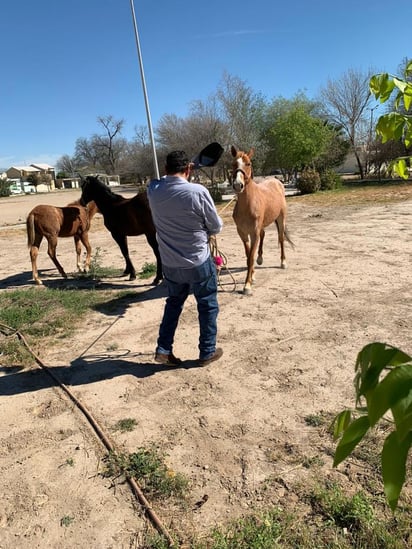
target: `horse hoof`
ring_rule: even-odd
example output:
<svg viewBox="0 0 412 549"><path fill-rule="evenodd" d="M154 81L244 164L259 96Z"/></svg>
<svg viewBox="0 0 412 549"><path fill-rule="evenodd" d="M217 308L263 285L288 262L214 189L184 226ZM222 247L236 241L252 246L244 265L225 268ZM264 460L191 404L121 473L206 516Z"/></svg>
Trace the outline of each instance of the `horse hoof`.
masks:
<svg viewBox="0 0 412 549"><path fill-rule="evenodd" d="M244 288L243 291L243 295L251 295L252 293L252 292L251 288Z"/></svg>
<svg viewBox="0 0 412 549"><path fill-rule="evenodd" d="M286 263L281 263L281 269L286 269L287 267Z"/></svg>
<svg viewBox="0 0 412 549"><path fill-rule="evenodd" d="M153 286L157 286L158 285L162 282L163 278L161 277L157 277L153 280L152 284Z"/></svg>
<svg viewBox="0 0 412 549"><path fill-rule="evenodd" d="M134 274L130 274L129 279L129 281L133 281L136 280L136 275Z"/></svg>
<svg viewBox="0 0 412 549"><path fill-rule="evenodd" d="M36 285L43 285L43 283L40 279L36 279L35 282Z"/></svg>
<svg viewBox="0 0 412 549"><path fill-rule="evenodd" d="M262 256L258 256L257 259L257 265L262 265L263 263L263 258Z"/></svg>

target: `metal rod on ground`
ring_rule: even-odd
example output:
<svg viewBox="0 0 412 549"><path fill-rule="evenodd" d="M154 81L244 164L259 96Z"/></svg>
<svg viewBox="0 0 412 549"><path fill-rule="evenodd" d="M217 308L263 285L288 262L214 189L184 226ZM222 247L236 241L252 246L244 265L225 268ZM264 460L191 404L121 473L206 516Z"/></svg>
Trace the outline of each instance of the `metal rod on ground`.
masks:
<svg viewBox="0 0 412 549"><path fill-rule="evenodd" d="M130 3L132 14L136 43L138 55L140 70L146 110L148 126L152 149L154 169L156 179L160 179L157 157L154 138L149 105L148 97L145 80L139 37L135 13L133 0L130 0Z"/></svg>

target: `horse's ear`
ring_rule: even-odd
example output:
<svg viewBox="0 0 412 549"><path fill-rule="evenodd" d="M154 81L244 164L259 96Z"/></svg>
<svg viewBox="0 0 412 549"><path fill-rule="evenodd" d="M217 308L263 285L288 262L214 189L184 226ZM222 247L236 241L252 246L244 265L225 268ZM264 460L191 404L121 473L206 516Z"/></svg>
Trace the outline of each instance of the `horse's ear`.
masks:
<svg viewBox="0 0 412 549"><path fill-rule="evenodd" d="M252 147L248 153L249 160L250 158L251 160L254 155L255 149L253 148Z"/></svg>
<svg viewBox="0 0 412 549"><path fill-rule="evenodd" d="M231 153L233 157L236 157L237 155L237 151L236 149L232 144L231 149Z"/></svg>
<svg viewBox="0 0 412 549"><path fill-rule="evenodd" d="M85 178L79 173L77 173L77 177L79 178L80 189L81 187L82 189L85 182Z"/></svg>

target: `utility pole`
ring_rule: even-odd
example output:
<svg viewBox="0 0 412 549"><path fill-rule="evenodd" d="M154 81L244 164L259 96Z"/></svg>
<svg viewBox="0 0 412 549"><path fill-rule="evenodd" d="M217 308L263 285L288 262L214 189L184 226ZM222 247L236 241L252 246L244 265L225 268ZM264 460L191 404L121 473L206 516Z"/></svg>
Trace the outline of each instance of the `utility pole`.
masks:
<svg viewBox="0 0 412 549"><path fill-rule="evenodd" d="M139 62L141 77L147 117L148 127L151 142L153 159L154 171L156 179L160 179L155 143L151 119L148 97L146 86L143 64L138 31L135 13L133 0L130 0L130 4L131 8L135 35L137 50Z"/></svg>

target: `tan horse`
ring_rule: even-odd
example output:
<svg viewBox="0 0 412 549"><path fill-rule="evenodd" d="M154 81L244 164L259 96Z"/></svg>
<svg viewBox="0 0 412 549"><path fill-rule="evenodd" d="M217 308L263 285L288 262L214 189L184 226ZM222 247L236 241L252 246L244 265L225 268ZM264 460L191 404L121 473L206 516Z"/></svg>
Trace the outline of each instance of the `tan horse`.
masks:
<svg viewBox="0 0 412 549"><path fill-rule="evenodd" d="M261 265L263 261L263 243L265 235L265 227L274 222L276 224L281 252L281 268L286 268L286 261L284 249L284 241L287 240L293 247L293 243L287 234L286 225L287 207L283 183L275 178L266 179L258 184L253 179L253 173L251 159L254 153L253 148L247 153L238 150L232 145L231 150L233 158L233 188L237 195L237 201L233 213L233 218L236 224L237 231L243 243L247 259L247 273L243 293L249 295L252 291L251 287L254 279L254 264L256 252L258 248L257 264Z"/></svg>
<svg viewBox="0 0 412 549"><path fill-rule="evenodd" d="M74 237L77 260L77 266L78 270L87 272L90 268L91 256L91 248L88 237L88 233L91 220L98 210L97 206L94 202L90 203L88 207L81 206L79 201L70 204L64 207L57 207L50 205L38 205L30 211L27 217L26 223L28 242L32 267L33 278L36 284L41 285L42 283L39 277L37 267L37 258L43 237L47 238L48 246L48 254L62 276L67 279L65 271L57 259L56 252L58 237ZM86 249L86 257L84 269L81 264L81 242Z"/></svg>

